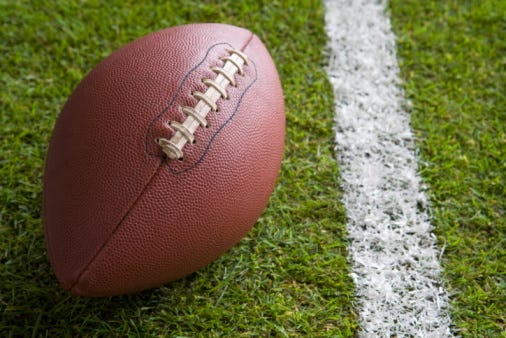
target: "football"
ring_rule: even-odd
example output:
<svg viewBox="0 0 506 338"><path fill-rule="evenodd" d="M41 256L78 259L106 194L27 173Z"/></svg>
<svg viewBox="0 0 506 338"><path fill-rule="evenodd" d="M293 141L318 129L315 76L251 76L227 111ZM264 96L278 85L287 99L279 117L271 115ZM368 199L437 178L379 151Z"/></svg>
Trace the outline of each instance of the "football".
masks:
<svg viewBox="0 0 506 338"><path fill-rule="evenodd" d="M43 193L43 217L47 252L52 267L61 285L72 294L87 297L100 297L127 294L162 285L187 275L207 265L236 244L255 224L265 208L275 185L283 156L285 125L284 103L280 80L271 56L257 36L246 29L223 24L192 24L165 29L140 38L113 52L85 76L67 100L56 122L46 158Z"/></svg>

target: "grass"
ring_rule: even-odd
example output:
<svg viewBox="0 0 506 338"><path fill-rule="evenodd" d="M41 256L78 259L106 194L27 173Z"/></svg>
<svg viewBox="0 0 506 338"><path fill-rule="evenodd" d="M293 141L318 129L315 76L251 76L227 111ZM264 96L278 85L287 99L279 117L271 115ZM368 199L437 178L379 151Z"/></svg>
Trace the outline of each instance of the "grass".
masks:
<svg viewBox="0 0 506 338"><path fill-rule="evenodd" d="M429 186L433 207L433 220L440 245L445 247L443 261L447 286L452 298L452 315L458 334L471 337L504 337L506 330L505 306L506 302L506 179L506 104L505 95L506 39L506 4L494 1L395 1L390 4L394 26L398 39L398 52L407 95L412 104L412 123L418 137L421 152L423 177Z"/></svg>
<svg viewBox="0 0 506 338"><path fill-rule="evenodd" d="M344 211L339 203L338 172L333 155L332 94L324 70L323 50L325 43L322 8L319 1L227 1L215 2L173 1L156 4L134 1L0 1L0 134L0 316L0 336L251 336L353 336L358 327L352 305L353 286L349 275L344 228ZM99 299L82 299L69 296L57 283L46 257L41 220L41 185L45 153L56 117L66 99L83 76L99 61L121 45L155 30L186 23L211 21L228 23L246 27L257 33L266 43L278 66L285 92L287 112L287 137L285 158L278 185L268 208L251 233L228 253L206 268L190 276L160 288L128 296Z"/></svg>

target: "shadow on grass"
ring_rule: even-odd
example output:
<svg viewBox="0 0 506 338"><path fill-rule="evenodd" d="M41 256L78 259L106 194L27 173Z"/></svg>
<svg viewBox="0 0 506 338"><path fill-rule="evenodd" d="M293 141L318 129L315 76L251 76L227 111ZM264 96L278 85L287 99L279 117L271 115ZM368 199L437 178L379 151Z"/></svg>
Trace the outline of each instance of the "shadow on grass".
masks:
<svg viewBox="0 0 506 338"><path fill-rule="evenodd" d="M60 286L47 259L43 236L40 228L25 232L21 235L11 237L17 242L8 243L9 252L0 258L0 336L56 336L97 335L142 333L143 327L137 325L139 321L150 317L163 299L163 307L177 307L183 298L187 304L193 299L191 283L196 279L194 274L163 287L131 295L106 298L81 298L72 296ZM171 318L165 314L165 320Z"/></svg>

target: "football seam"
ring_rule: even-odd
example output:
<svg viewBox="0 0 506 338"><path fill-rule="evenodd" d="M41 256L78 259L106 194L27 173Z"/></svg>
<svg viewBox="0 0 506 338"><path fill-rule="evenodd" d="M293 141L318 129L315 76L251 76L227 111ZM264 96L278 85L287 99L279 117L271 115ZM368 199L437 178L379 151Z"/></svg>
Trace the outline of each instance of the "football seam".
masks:
<svg viewBox="0 0 506 338"><path fill-rule="evenodd" d="M203 59L199 62L185 74L174 94L165 108L149 123L146 134L145 143L145 150L148 156L161 158L164 159L167 166L170 172L175 175L182 174L194 168L204 160L214 140L231 121L234 118L240 107L244 97L258 79L258 74L255 62L251 59L248 60L252 65L254 72L254 77L249 85L245 88L238 101L232 113L229 117L215 132L210 138L201 156L190 166L180 169L175 168L165 156L154 153L148 149L149 145L152 128L172 106L181 93L183 85L185 84L191 74L199 68L208 58L209 54L214 47L221 45L226 45L232 48L234 48L229 42L220 42L209 47ZM251 42L255 36L251 31L250 36L245 43L239 50L244 51Z"/></svg>
<svg viewBox="0 0 506 338"><path fill-rule="evenodd" d="M131 211L134 209L138 202L145 193L150 187L155 178L157 177L159 172L163 166L163 161L158 166L158 167L154 172L145 186L122 217L109 236L100 246L95 253L90 259L89 261L78 275L75 281L71 285L68 290L71 291L78 285L80 281L82 276L87 272L89 268L107 245L108 245L110 241L117 231L121 226L126 218L130 215Z"/></svg>
<svg viewBox="0 0 506 338"><path fill-rule="evenodd" d="M188 79L190 75L200 67L207 59L211 50L217 46L222 45L226 45L233 49L233 46L226 42L221 42L210 46L207 51L205 55L200 62L199 62L184 75L176 90L174 95L170 98L169 102L165 108L148 124L145 141L145 151L149 156L163 158L163 156L152 152L148 149L150 142L149 143L150 132L156 122L168 111L180 94L183 86Z"/></svg>
<svg viewBox="0 0 506 338"><path fill-rule="evenodd" d="M223 64L221 67L213 66L208 67L215 74L214 78L208 77L202 77L201 81L206 87L205 91L193 90L190 95L196 99L197 103L189 105L181 104L179 106L180 111L185 115L184 120L180 121L174 118L170 119L166 122L175 132L170 136L155 138L155 142L160 146L162 151L172 160L176 159L182 161L184 158L184 149L187 144L196 144L196 137L195 133L200 129L209 127L207 115L212 116L221 111L217 101L221 99L229 100L230 98L228 91L229 86L237 87L236 75L244 76L243 66L248 66L248 57L242 52L236 49L227 49L228 55L219 57Z"/></svg>
<svg viewBox="0 0 506 338"><path fill-rule="evenodd" d="M222 131L234 118L239 110L245 95L255 83L258 77L257 75L257 71L255 63L251 59L247 62L251 62L255 71L255 76L252 82L245 89L241 95L235 108L233 113L230 116L211 137L204 151L197 161L194 162L190 167L179 170L176 169L171 165L169 160L167 159L164 161L167 166L172 174L177 175L184 173L194 168L203 161L209 151L214 140Z"/></svg>
<svg viewBox="0 0 506 338"><path fill-rule="evenodd" d="M131 213L136 207L139 201L151 185L156 177L158 177L160 171L166 161L162 161L156 170L150 178L146 185L134 200L130 207L127 210L118 223L114 228L109 236L100 246L97 250L92 256L82 270L78 275L73 283L71 283L69 289L68 287L69 292L75 292L76 286L80 284L82 276L86 274L91 266L104 249L109 243L123 223L124 221ZM240 50L244 51L251 42L255 36L251 31L250 36ZM164 111L168 109L175 99L176 95L172 99L170 104ZM180 85L181 87L189 74L188 72L184 79ZM162 116L164 112L161 112L156 119ZM146 147L147 155L154 156L148 152ZM206 58L204 58L199 65L203 63ZM178 87L178 91L182 90ZM251 87L254 82L249 86ZM255 74L256 72L256 66L255 68ZM244 94L241 97L241 101ZM151 123L154 123L154 119ZM228 124L228 120L226 124ZM147 148L147 142L146 145Z"/></svg>

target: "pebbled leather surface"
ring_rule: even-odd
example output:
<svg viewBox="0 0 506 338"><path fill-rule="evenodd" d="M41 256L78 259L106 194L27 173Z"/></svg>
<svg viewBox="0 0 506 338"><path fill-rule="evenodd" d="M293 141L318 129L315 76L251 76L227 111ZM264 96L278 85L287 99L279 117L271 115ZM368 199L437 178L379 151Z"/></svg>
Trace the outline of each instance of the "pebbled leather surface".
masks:
<svg viewBox="0 0 506 338"><path fill-rule="evenodd" d="M129 293L160 285L189 274L211 262L241 239L255 223L265 207L274 187L282 159L285 123L282 90L275 67L269 54L258 38L245 29L221 24L197 24L171 28L150 34L121 48L99 64L83 79L65 105L55 126L46 161L43 214L48 255L56 275L63 287L75 295L86 296L108 296ZM177 107L182 104L193 106L196 102L190 91L206 89L200 79L216 77L208 67L223 65L219 59L229 46L242 50L253 61L244 68L244 77L237 76L238 88L228 87L230 100L218 99L219 112L208 114L209 129L201 128L196 132L197 144L184 146L185 158L183 162L167 160L154 142L154 138L170 136L173 131L165 122L172 119L182 121L184 117Z"/></svg>

